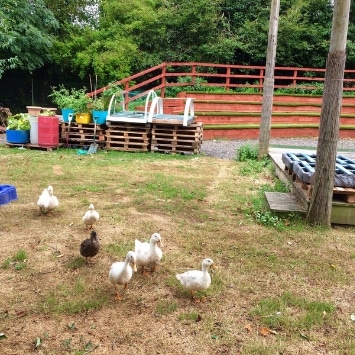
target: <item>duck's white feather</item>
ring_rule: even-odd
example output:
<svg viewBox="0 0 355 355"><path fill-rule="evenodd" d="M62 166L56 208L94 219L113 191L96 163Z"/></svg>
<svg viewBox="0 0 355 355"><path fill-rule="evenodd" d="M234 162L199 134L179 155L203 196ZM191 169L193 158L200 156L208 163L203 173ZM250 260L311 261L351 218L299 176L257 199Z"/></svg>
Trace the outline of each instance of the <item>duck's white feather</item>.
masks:
<svg viewBox="0 0 355 355"><path fill-rule="evenodd" d="M89 208L85 213L82 218L83 223L87 226L93 226L93 224L99 220L100 216L98 212L95 209L93 204L90 204Z"/></svg>
<svg viewBox="0 0 355 355"><path fill-rule="evenodd" d="M131 279L133 274L133 271L136 271L136 256L134 252L130 250L127 254L124 262L116 262L112 264L109 273L109 278L110 282L114 285L124 285L128 283Z"/></svg>
<svg viewBox="0 0 355 355"><path fill-rule="evenodd" d="M53 188L50 184L48 187L43 190L37 202L38 207L39 207L41 212L46 213L53 210L59 206L59 202L56 196L53 195Z"/></svg>
<svg viewBox="0 0 355 355"><path fill-rule="evenodd" d="M149 242L142 242L138 240L135 240L135 251L137 258L137 264L141 266L147 266L153 264L159 263L162 258L163 253L159 246L161 242L161 237L159 233L154 233L151 237Z"/></svg>
<svg viewBox="0 0 355 355"><path fill-rule="evenodd" d="M183 287L190 291L204 291L208 289L211 284L211 279L210 275L208 271L213 264L212 259L204 259L202 263L202 270L190 270L180 274L176 274L176 278L179 280Z"/></svg>

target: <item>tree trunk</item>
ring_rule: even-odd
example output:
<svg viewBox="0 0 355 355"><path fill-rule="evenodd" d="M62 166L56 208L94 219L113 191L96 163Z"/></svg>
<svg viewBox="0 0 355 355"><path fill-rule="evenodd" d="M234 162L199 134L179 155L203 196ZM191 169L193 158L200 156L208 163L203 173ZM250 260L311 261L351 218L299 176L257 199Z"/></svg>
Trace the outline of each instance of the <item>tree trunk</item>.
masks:
<svg viewBox="0 0 355 355"><path fill-rule="evenodd" d="M270 135L273 99L274 83L274 72L276 53L277 43L278 25L280 4L280 0L272 0L270 15L268 43L266 63L262 105L259 139L258 158L261 159L268 155L268 151Z"/></svg>
<svg viewBox="0 0 355 355"><path fill-rule="evenodd" d="M307 216L307 220L310 225L331 226L331 216L337 148L337 144L339 133L339 122L340 118L344 71L346 58L346 44L347 32L350 8L350 0L334 0L334 7L330 50L327 58L325 80L320 122L319 136L317 148L317 154L316 163L310 207Z"/></svg>

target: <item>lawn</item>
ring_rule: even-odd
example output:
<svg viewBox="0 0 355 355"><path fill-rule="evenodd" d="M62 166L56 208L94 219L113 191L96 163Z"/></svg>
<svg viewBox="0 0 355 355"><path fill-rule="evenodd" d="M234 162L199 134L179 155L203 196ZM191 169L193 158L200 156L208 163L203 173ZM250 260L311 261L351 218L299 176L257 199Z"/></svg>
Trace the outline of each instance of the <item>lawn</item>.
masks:
<svg viewBox="0 0 355 355"><path fill-rule="evenodd" d="M0 207L0 344L1 354L250 354L350 354L355 354L355 287L354 278L355 250L354 227L334 226L330 229L311 228L297 215L276 216L267 211L263 192L283 189L274 176L272 166L266 162L223 160L200 155L185 156L150 153L132 153L101 151L94 155L77 155L75 150L63 149L51 151L22 150L0 146L0 183L16 186L18 200ZM133 250L135 238L145 242L158 230L163 240L163 258L155 272L146 277L137 271L120 301L115 299L115 290L107 278L111 264L116 261L123 261L127 252ZM211 257L218 268L211 273L212 283L207 291L198 295L205 302L195 303L174 276L189 269L200 269L202 260ZM94 226L100 241L100 251L88 265L79 252L80 243L90 235L81 220L90 203L94 204L101 217ZM54 187L54 194L59 198L59 207L48 215L41 215L36 204L41 191L49 184Z"/></svg>

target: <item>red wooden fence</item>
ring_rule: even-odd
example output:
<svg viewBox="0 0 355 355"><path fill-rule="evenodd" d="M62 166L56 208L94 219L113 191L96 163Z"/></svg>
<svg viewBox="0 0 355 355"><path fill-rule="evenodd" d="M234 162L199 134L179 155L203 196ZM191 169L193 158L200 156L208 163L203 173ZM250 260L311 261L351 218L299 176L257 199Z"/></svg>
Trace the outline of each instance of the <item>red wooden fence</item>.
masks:
<svg viewBox="0 0 355 355"><path fill-rule="evenodd" d="M160 91L161 98L165 96L165 90L167 87L182 86L190 86L198 82L198 78L203 78L206 82L202 86L219 87L229 90L241 87L252 88L257 88L261 93L263 88L265 73L265 66L252 66L219 64L190 62L165 62L151 68L114 83L114 85L120 85L126 93L126 103L143 96L143 92L151 89ZM275 67L274 75L275 83L274 85L275 89L283 88L304 87L310 88L312 83L323 83L325 79L325 69L315 68L279 67ZM355 70L347 69L344 74L344 91L355 92ZM96 90L96 96L110 87L108 86ZM128 93L134 91L140 92L135 95L129 95ZM89 94L94 95L95 91Z"/></svg>

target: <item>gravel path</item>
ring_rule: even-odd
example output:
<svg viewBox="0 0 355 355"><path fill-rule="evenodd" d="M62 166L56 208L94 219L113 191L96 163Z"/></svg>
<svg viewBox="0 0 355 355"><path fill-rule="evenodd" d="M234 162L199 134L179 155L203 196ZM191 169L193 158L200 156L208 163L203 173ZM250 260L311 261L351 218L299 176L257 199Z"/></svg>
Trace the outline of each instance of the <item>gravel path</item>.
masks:
<svg viewBox="0 0 355 355"><path fill-rule="evenodd" d="M202 142L201 149L201 153L205 155L214 157L222 159L234 159L236 155L236 150L240 147L247 144L254 145L258 144L258 140L225 140L219 139L217 140L207 140ZM307 138L301 137L299 138L279 138L270 140L270 145L275 145L295 147L312 147L316 148L318 139L316 138ZM355 139L340 139L338 143L338 150L355 150ZM0 136L0 144L4 144L6 141L6 135L1 133Z"/></svg>
<svg viewBox="0 0 355 355"><path fill-rule="evenodd" d="M240 147L247 144L254 145L258 145L258 140L208 140L202 142L201 149L201 153L210 156L223 159L231 159L235 158L236 154L236 150ZM284 138L270 139L270 146L274 145L295 147L304 148L302 147L312 148L317 148L318 138L308 138L300 137L298 138ZM338 142L338 150L355 150L355 139L340 139Z"/></svg>

